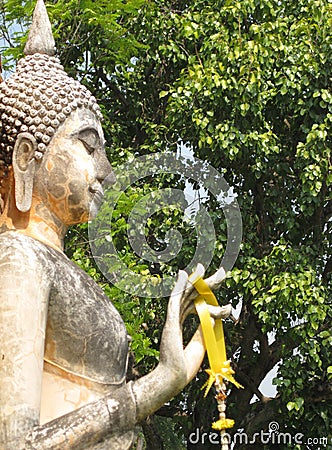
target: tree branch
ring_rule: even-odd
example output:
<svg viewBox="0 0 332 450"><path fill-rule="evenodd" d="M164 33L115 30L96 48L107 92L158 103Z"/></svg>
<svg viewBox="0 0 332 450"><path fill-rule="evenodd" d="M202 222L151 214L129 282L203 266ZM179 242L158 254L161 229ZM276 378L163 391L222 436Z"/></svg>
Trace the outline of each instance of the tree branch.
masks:
<svg viewBox="0 0 332 450"><path fill-rule="evenodd" d="M125 97L121 91L115 84L111 82L101 67L95 67L96 73L105 84L117 97L126 109L130 108L130 104L126 97Z"/></svg>

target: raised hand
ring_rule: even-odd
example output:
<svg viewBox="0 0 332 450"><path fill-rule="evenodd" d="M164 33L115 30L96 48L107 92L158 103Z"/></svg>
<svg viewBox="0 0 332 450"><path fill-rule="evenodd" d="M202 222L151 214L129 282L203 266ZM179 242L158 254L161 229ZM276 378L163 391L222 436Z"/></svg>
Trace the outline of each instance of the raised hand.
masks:
<svg viewBox="0 0 332 450"><path fill-rule="evenodd" d="M163 330L160 348L160 362L154 371L134 383L133 390L136 399L138 420L142 419L156 410L181 391L196 374L200 367L205 353L205 346L200 326L186 347L183 346L182 329L185 318L195 310L193 301L198 295L190 281L187 272L179 271L178 278L171 294L168 306L166 322ZM205 281L212 288L218 287L226 276L225 271L221 269ZM231 311L230 305L223 307L217 307L209 306L211 316L217 318L229 316ZM204 276L204 269L203 265L198 265L192 277Z"/></svg>

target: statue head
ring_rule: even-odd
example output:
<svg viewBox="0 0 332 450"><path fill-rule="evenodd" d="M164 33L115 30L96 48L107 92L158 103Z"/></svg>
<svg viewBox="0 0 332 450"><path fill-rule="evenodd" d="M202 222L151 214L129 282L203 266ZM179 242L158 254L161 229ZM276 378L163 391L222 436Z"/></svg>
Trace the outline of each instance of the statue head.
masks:
<svg viewBox="0 0 332 450"><path fill-rule="evenodd" d="M57 57L39 53L25 56L18 63L16 72L6 81L0 84L0 123L1 129L0 160L2 165L10 165L15 142L19 133L30 133L35 139L38 147L37 154L41 157L61 123L77 108L84 107L94 112L98 118L102 118L100 111L95 99L89 91L80 83L67 75Z"/></svg>
<svg viewBox="0 0 332 450"><path fill-rule="evenodd" d="M36 163L40 164L57 134L65 125L66 120L79 112L79 120L84 122L84 116L94 123L93 127L98 128L99 140L103 139L99 122L102 116L96 100L88 90L80 83L67 75L55 54L55 46L50 23L43 0L38 0L33 17L33 22L25 49L25 57L18 62L16 72L5 81L0 84L0 195L1 193L1 184L8 176L9 170L13 171L15 180L16 202L18 210L25 212L30 209ZM99 158L99 164L103 163L102 175L96 175L100 183L110 169L105 156ZM67 152L72 151L68 147Z"/></svg>

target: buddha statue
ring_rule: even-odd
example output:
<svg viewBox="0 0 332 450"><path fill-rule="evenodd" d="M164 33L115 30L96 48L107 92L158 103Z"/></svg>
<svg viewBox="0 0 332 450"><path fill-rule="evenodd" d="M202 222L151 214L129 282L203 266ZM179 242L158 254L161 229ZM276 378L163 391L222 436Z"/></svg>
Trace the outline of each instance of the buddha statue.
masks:
<svg viewBox="0 0 332 450"><path fill-rule="evenodd" d="M91 449L124 450L131 447L137 425L183 389L199 370L205 351L203 339L199 328L185 348L182 341L182 328L185 317L191 312L195 295L185 272L181 271L169 300L167 317L162 335L159 364L152 372L135 381L126 382L128 339L124 324L116 309L95 282L63 253L63 240L69 226L90 220L96 215L104 181L114 184L114 176L105 152L100 110L95 99L85 87L67 75L56 56L51 27L43 0L38 0L25 50L25 56L18 63L16 72L0 85L0 347L0 446L1 450L24 449ZM222 269L206 281L212 287L217 287L225 275ZM214 315L225 315L225 311L213 311Z"/></svg>

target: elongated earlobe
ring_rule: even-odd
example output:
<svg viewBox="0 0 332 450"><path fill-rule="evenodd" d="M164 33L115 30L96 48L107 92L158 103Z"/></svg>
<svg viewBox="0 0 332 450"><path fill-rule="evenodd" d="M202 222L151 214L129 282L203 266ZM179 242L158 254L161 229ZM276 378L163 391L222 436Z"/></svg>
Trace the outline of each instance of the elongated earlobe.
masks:
<svg viewBox="0 0 332 450"><path fill-rule="evenodd" d="M17 137L13 153L13 170L15 182L15 199L18 210L22 212L28 212L31 206L35 166L36 163L34 158L37 145L35 138L30 133L20 133Z"/></svg>

